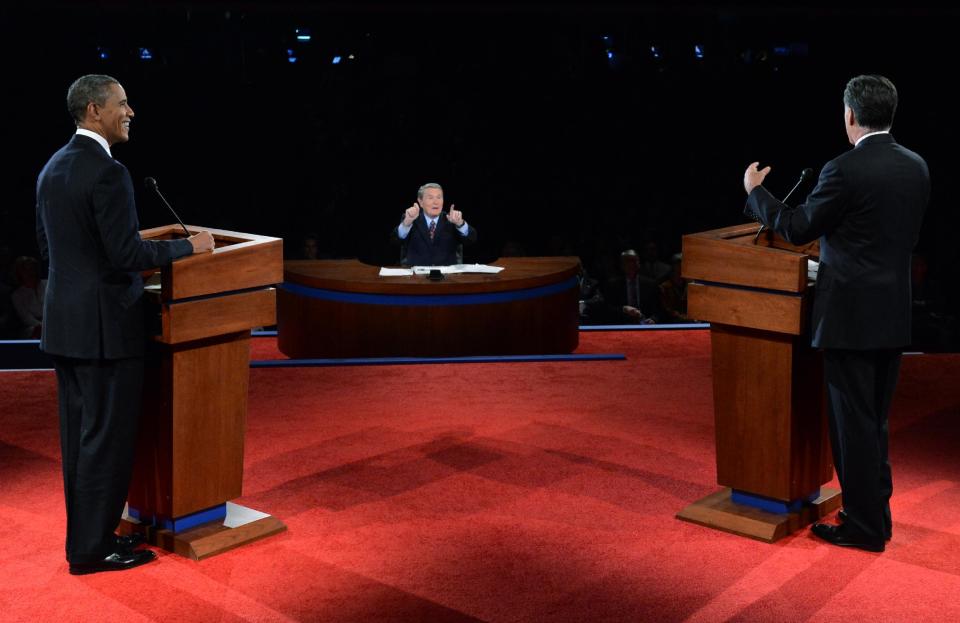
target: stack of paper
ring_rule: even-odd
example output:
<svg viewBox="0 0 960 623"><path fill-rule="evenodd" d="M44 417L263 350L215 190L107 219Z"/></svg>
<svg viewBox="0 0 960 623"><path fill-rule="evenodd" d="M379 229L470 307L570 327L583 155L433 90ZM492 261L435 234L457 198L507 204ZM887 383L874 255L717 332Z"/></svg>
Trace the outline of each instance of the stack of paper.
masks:
<svg viewBox="0 0 960 623"><path fill-rule="evenodd" d="M457 264L445 266L415 266L409 269L401 268L391 268L381 267L379 276L404 276L429 274L431 270L438 270L443 274L472 273L478 273L495 274L501 272L504 268L502 267L477 264Z"/></svg>

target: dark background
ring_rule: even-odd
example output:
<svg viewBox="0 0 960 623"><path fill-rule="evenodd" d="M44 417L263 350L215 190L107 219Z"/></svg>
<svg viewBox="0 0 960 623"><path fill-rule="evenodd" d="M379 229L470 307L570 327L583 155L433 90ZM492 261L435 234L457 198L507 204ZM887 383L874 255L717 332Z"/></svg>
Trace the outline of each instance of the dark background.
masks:
<svg viewBox="0 0 960 623"><path fill-rule="evenodd" d="M376 265L397 263L386 237L423 182L436 181L481 236L465 260L490 263L505 251L532 255L577 254L591 270L601 271L602 259L654 239L664 260L680 250L682 234L744 222L742 171L753 159L774 166L766 185L776 194L785 195L804 167L819 168L848 147L842 123L842 91L848 78L864 72L890 76L901 94L893 135L929 161L934 190L917 253L929 269L920 289L920 347L956 351L958 260L953 192L956 103L953 97L959 12L913 4L831 7L826 3L780 6L613 3L196 3L71 3L0 9L0 49L5 84L1 107L8 150L2 171L3 241L19 254L36 254L33 236L34 182L45 161L75 130L64 106L69 83L83 73L109 73L122 81L136 114L129 143L113 149L135 178L142 227L170 223L171 217L139 181L151 175L187 223L284 237L287 257L297 257L304 234L317 232L323 257L356 257ZM310 42L297 42L296 28L309 29Z"/></svg>

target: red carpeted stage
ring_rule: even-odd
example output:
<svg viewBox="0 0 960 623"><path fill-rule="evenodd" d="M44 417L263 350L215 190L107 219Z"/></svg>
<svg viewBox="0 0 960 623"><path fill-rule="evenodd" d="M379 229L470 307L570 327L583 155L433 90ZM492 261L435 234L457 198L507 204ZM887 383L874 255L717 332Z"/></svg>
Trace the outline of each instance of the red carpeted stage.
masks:
<svg viewBox="0 0 960 623"><path fill-rule="evenodd" d="M770 545L675 520L676 511L716 489L709 336L706 330L581 333L579 353L626 353L626 361L589 361L252 369L242 504L279 516L290 529L284 533L198 563L159 551L160 561L120 574L69 576L63 554L64 521L53 372L2 372L0 380L0 621L837 621L960 621L960 355L907 355L891 419L891 453L895 479L893 539L883 554L836 548L811 537L808 530ZM273 338L256 338L254 359L279 358Z"/></svg>

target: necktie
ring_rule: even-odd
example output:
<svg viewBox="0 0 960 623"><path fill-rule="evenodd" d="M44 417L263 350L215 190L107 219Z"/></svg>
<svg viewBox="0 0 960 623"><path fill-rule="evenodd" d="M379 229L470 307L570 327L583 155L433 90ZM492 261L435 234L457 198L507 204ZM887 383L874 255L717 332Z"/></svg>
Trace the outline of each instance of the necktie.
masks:
<svg viewBox="0 0 960 623"><path fill-rule="evenodd" d="M431 242L434 238L434 237L436 226L436 220L432 220L430 224L429 229L429 235Z"/></svg>

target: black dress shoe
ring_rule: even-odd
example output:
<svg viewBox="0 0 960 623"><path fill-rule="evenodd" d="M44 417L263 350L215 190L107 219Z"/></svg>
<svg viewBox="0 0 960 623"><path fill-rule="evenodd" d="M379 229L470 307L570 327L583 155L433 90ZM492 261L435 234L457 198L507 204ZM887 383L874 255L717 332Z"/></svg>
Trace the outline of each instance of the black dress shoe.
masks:
<svg viewBox="0 0 960 623"><path fill-rule="evenodd" d="M115 571L128 569L136 567L152 561L157 557L152 550L139 550L130 552L119 552L111 554L99 561L90 563L70 563L69 570L70 574L75 575L81 575L107 571Z"/></svg>
<svg viewBox="0 0 960 623"><path fill-rule="evenodd" d="M845 547L853 547L873 552L883 552L885 548L884 540L874 539L863 535L844 524L838 525L833 525L821 523L817 523L812 526L811 530L815 535L832 544Z"/></svg>
<svg viewBox="0 0 960 623"><path fill-rule="evenodd" d="M844 522L848 519L848 515L845 510L842 509L838 512L837 517L839 521ZM890 541L892 537L892 529L888 526L885 531L885 540Z"/></svg>
<svg viewBox="0 0 960 623"><path fill-rule="evenodd" d="M120 551L131 552L137 547L145 542L145 536L141 533L132 533L128 535L118 535L116 538L116 543Z"/></svg>

